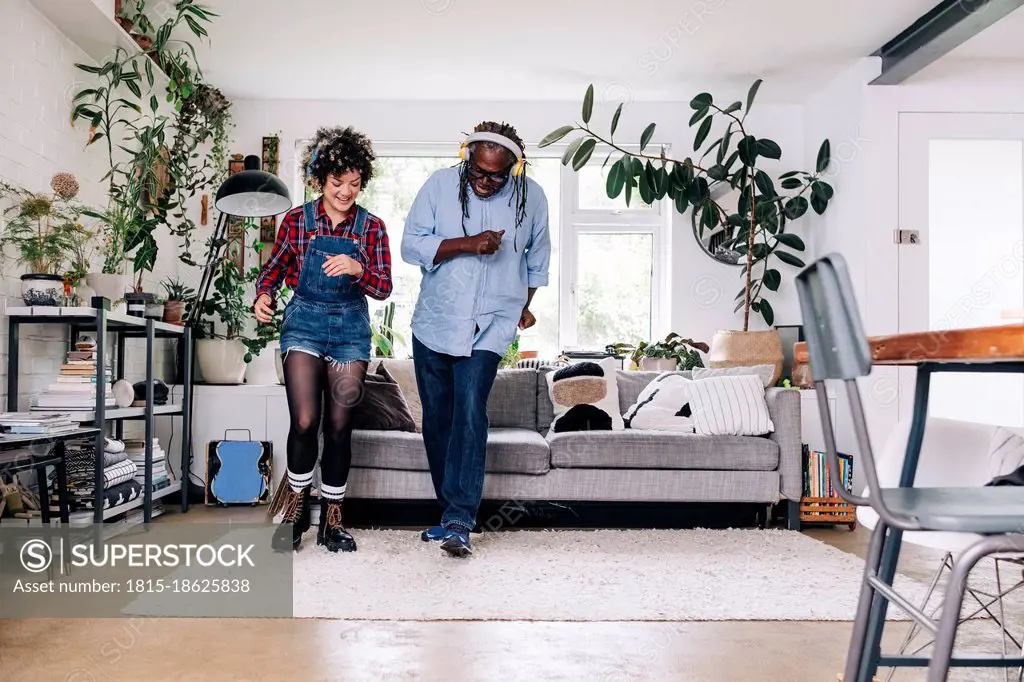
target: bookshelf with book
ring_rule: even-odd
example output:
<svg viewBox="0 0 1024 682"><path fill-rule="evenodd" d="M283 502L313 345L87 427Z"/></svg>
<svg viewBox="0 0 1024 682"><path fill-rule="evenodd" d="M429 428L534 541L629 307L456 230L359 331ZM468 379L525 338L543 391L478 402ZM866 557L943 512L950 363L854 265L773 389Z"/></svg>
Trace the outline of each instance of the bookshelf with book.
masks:
<svg viewBox="0 0 1024 682"><path fill-rule="evenodd" d="M852 456L842 453L837 453L839 467L840 481L834 481L828 468L827 453L810 449L806 443L802 447L803 477L803 491L800 506L800 520L802 524L847 525L852 532L856 527L856 509L838 494L837 484L847 491L852 491L854 462Z"/></svg>

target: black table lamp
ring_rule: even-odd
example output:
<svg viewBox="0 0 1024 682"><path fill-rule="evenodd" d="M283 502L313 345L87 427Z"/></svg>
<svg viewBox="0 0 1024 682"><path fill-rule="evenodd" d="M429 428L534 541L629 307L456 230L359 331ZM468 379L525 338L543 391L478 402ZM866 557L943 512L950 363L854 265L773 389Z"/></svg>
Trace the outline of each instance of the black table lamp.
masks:
<svg viewBox="0 0 1024 682"><path fill-rule="evenodd" d="M195 304L191 309L188 322L193 325L199 321L216 268L226 243L227 215L245 218L260 218L278 215L292 209L292 201L286 185L275 175L260 169L260 158L255 155L247 155L244 160L244 170L230 176L221 184L216 193L215 206L220 213L213 237L213 244L209 250Z"/></svg>

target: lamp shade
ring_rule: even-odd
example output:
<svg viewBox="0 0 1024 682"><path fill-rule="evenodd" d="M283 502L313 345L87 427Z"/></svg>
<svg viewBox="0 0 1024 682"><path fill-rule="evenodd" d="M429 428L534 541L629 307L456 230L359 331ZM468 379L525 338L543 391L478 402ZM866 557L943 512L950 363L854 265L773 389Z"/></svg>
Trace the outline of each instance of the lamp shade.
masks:
<svg viewBox="0 0 1024 682"><path fill-rule="evenodd" d="M216 194L215 206L218 211L238 217L265 217L274 216L285 212L292 208L290 193L285 185L277 176L259 169L259 157L251 155L245 158L245 169L228 177L220 186Z"/></svg>

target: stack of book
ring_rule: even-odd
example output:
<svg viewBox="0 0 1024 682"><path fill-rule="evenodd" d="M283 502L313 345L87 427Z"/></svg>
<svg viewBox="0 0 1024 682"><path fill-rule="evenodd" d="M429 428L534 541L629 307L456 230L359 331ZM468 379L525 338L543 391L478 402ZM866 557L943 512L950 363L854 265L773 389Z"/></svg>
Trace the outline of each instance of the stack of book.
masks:
<svg viewBox="0 0 1024 682"><path fill-rule="evenodd" d="M76 349L68 352L66 362L61 367L59 376L35 399L32 409L42 411L86 411L95 409L97 385L95 344L90 341L76 343ZM112 407L116 404L112 389L112 375L108 362L105 374L105 406Z"/></svg>
<svg viewBox="0 0 1024 682"><path fill-rule="evenodd" d="M827 458L827 453L810 450L806 444L803 448L803 496L814 498L839 498L835 481L833 481L828 469ZM847 491L852 491L853 481L853 459L850 455L838 453L840 479L839 483Z"/></svg>
<svg viewBox="0 0 1024 682"><path fill-rule="evenodd" d="M0 414L0 438L7 439L20 439L32 437L44 437L76 431L80 427L79 423L72 421L66 414L38 412L9 412Z"/></svg>
<svg viewBox="0 0 1024 682"><path fill-rule="evenodd" d="M166 461L166 455L160 446L158 438L153 438L152 479L154 492L171 485L171 477ZM136 463L137 469L135 480L141 485L145 486L145 442L140 440L126 440L125 449L129 459Z"/></svg>

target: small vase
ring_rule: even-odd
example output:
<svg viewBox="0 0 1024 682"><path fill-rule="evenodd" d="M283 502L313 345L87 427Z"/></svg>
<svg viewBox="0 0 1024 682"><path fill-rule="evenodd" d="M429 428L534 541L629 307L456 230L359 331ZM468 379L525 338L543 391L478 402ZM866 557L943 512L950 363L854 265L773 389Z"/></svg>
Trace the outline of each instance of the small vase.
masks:
<svg viewBox="0 0 1024 682"><path fill-rule="evenodd" d="M708 355L709 367L714 368L744 367L758 365L773 365L775 369L772 376L771 385L776 384L781 377L784 361L781 339L777 329L760 331L751 331L719 330L713 337Z"/></svg>

